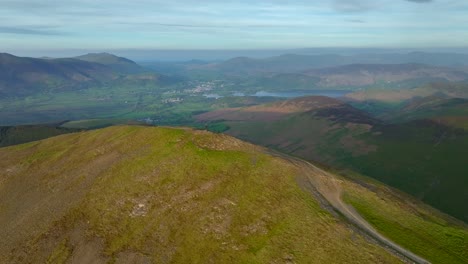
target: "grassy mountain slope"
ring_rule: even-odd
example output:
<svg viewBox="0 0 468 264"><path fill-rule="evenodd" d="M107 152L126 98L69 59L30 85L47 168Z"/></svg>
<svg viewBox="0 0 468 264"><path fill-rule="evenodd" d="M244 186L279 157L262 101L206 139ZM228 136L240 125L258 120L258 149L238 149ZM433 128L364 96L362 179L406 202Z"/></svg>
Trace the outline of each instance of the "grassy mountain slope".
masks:
<svg viewBox="0 0 468 264"><path fill-rule="evenodd" d="M221 121L230 128L225 133L259 144L270 147L307 159L342 168L349 168L398 188L443 211L467 222L468 212L463 202L468 199L466 192L468 170L464 153L468 146L468 132L432 121L415 121L392 125L387 125L348 105L336 100L336 104L330 105L324 103L321 108L284 114L273 119L270 117L282 110L271 111L269 105L255 107L257 111L252 111L248 108L242 109L222 110L204 114L199 116L200 121L205 122ZM304 100L317 101L319 97L305 97L307 98L285 101L285 105Z"/></svg>
<svg viewBox="0 0 468 264"><path fill-rule="evenodd" d="M364 177L348 172L348 177L352 177L353 181L343 181L344 200L350 204L374 226L384 235L403 246L420 255L424 256L433 263L465 263L468 259L468 254L466 250L466 242L468 238L467 225L444 215L436 211L424 204L405 194Z"/></svg>
<svg viewBox="0 0 468 264"><path fill-rule="evenodd" d="M144 263L148 262L163 263L269 263L394 263L399 261L383 249L371 243L320 207L319 203L297 185L296 180L299 171L289 162L267 155L259 148L227 136L198 131L164 128L122 126L60 136L41 141L0 149L0 262L41 263L87 262Z"/></svg>

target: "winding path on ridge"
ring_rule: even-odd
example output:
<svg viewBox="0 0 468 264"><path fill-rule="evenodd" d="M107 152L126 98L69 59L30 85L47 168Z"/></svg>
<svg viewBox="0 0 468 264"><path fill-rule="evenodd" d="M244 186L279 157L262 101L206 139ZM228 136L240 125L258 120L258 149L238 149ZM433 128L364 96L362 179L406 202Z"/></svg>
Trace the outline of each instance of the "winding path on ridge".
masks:
<svg viewBox="0 0 468 264"><path fill-rule="evenodd" d="M342 181L332 174L327 172L304 160L297 158L273 151L268 153L287 160L302 170L306 179L314 188L318 194L324 198L329 204L335 210L342 214L345 218L353 224L376 240L414 262L421 264L428 264L430 262L402 247L382 235L351 206L345 203L341 198L342 191L341 184Z"/></svg>

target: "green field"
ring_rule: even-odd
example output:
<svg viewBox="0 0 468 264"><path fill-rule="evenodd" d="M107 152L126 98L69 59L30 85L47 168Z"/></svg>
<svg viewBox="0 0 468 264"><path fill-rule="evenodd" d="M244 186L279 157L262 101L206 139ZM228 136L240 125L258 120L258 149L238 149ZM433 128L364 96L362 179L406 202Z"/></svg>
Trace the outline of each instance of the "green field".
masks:
<svg viewBox="0 0 468 264"><path fill-rule="evenodd" d="M38 94L26 97L0 99L0 125L15 125L60 122L67 120L74 121L94 119L115 120L135 120L152 119L156 125L193 125L194 121L191 115L204 111L208 111L221 108L245 106L264 103L274 100L273 98L239 97L224 97L217 99L204 97L202 93L188 92L184 89L192 88L196 84L186 83L165 86L156 86L152 85L140 86L117 85L110 87L91 87L83 90ZM181 99L174 102L169 100Z"/></svg>

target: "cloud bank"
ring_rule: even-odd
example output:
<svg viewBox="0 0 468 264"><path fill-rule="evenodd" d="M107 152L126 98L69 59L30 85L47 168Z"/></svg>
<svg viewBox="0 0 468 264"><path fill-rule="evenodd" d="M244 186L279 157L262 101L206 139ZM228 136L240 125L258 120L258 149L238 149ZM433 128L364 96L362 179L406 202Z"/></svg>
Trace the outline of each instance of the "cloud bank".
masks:
<svg viewBox="0 0 468 264"><path fill-rule="evenodd" d="M467 1L445 0L432 1L428 0L329 0L319 1L297 0L290 1L276 0L264 0L254 1L248 0L230 1L208 0L140 0L136 1L120 0L72 0L68 1L48 0L0 0L0 38L0 49L8 49L33 43L35 47L51 49L56 48L87 48L99 50L103 48L170 49L253 49L319 47L396 47L431 46L468 46L468 33L464 25L468 25L468 5Z"/></svg>

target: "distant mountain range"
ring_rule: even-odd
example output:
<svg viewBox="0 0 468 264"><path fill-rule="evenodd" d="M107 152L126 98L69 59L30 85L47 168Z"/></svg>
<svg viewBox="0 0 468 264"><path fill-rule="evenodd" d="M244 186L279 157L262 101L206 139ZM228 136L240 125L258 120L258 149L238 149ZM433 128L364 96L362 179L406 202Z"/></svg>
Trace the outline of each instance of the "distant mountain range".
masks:
<svg viewBox="0 0 468 264"><path fill-rule="evenodd" d="M58 59L44 58L40 59L36 58L17 57L10 54L2 53L0 56L0 97L24 96L40 92L62 91L82 89L93 86L101 86L115 82L123 83L127 83L139 81L161 83L170 79L162 75L148 71L134 62L130 60L105 53L93 54L89 54L73 58L64 58Z"/></svg>
<svg viewBox="0 0 468 264"><path fill-rule="evenodd" d="M107 53L90 53L85 55L74 57L76 59L96 63L102 64L107 66L117 72L126 74L131 73L139 73L143 72L148 71L133 61L126 58L120 57Z"/></svg>
<svg viewBox="0 0 468 264"><path fill-rule="evenodd" d="M468 80L468 71L445 67L433 66L421 64L353 64L317 69L312 69L295 73L265 73L255 78L254 84L270 89L286 90L291 89L297 90L326 89L359 89L368 88L372 89L379 88L388 88L392 89L401 88L410 88L432 82L458 82Z"/></svg>
<svg viewBox="0 0 468 264"><path fill-rule="evenodd" d="M38 92L52 90L63 90L78 89L105 81L109 81L117 79L118 75L110 68L102 64L74 59L42 59L18 57L8 54L0 54L0 96L19 96L31 94Z"/></svg>
<svg viewBox="0 0 468 264"><path fill-rule="evenodd" d="M113 84L146 84L161 85L174 83L186 79L206 78L211 79L219 77L241 82L253 89L260 89L268 91L283 90L340 89L379 88L409 88L432 82L458 82L468 80L468 72L466 63L468 55L458 54L413 53L405 54L362 54L350 56L336 55L298 55L290 54L263 59L240 57L217 63L206 63L198 61L192 61L184 63L169 63L145 64L145 68L130 60L107 53L92 53L72 58L57 59L47 58L23 58L4 53L0 55L0 97L24 96L40 92L75 90L93 86L98 87ZM166 76L157 72L169 73L172 77Z"/></svg>
<svg viewBox="0 0 468 264"><path fill-rule="evenodd" d="M268 91L279 91L325 89L394 88L410 88L433 82L455 82L468 80L468 54L450 54L414 52L406 54L374 54L340 55L334 54L312 55L303 55L289 54L261 59L245 57L239 57L215 63L194 61L179 63L150 63L144 64L149 67L168 74L179 75L205 79L224 78L241 83L253 89L260 89Z"/></svg>
<svg viewBox="0 0 468 264"><path fill-rule="evenodd" d="M256 59L245 57L238 57L225 61L204 66L202 67L225 71L254 73L257 72L295 72L330 67L340 66L350 64L424 64L437 66L454 67L468 66L468 54L433 53L415 52L405 54L368 54L348 55L350 56L332 54L316 55L304 55L288 54L262 59Z"/></svg>
<svg viewBox="0 0 468 264"><path fill-rule="evenodd" d="M448 81L461 81L468 80L468 72L451 68L431 66L422 64L406 63L408 64L353 64L328 68L305 71L306 75L319 77L320 81L316 85L320 87L362 87L374 85L387 85L391 83L398 83L410 81L414 83L423 82Z"/></svg>

